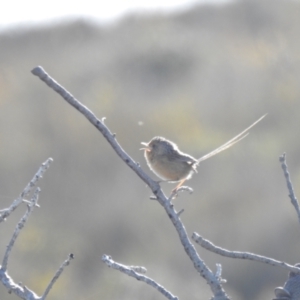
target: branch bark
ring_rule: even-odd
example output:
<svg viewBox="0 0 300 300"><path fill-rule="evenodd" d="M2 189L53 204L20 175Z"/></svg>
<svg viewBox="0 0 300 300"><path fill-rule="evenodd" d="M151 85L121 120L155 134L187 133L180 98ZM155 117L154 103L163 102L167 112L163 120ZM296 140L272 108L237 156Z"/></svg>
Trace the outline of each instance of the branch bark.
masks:
<svg viewBox="0 0 300 300"><path fill-rule="evenodd" d="M154 288L158 291L169 300L178 300L178 297L175 296L161 285L152 279L146 276L141 274L137 269L136 267L126 266L117 262L113 261L111 257L107 255L102 255L102 260L107 266L126 274L129 276L134 278L140 281L142 281ZM145 268L141 267L140 266L139 270L145 271Z"/></svg>

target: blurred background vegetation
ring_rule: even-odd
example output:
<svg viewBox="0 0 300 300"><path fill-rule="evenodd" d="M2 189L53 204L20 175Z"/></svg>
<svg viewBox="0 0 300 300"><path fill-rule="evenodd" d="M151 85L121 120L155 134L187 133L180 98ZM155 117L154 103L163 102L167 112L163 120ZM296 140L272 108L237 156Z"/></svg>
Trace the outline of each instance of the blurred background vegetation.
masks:
<svg viewBox="0 0 300 300"><path fill-rule="evenodd" d="M17 282L21 281L40 295L61 262L72 252L76 258L63 274L51 292L49 299L91 300L96 299L165 299L153 289L106 267L100 260L104 253L125 264L146 266L149 275L182 299L208 299L211 295L209 287L197 273L187 257L169 220L157 202L149 200L150 191L116 155L98 131L54 92L29 72L39 64L100 118L105 116L107 124L123 147L151 176L140 149L140 141L148 141L155 135L164 136L178 143L181 149L197 157L207 153L238 133L266 112L268 117L251 130L250 136L231 149L201 164L199 171L187 184L195 189L193 195L183 194L174 202L177 209L185 208L182 219L190 236L194 230L216 244L229 249L254 252L293 264L299 262L300 232L295 211L291 205L278 158L285 151L296 194L300 194L299 142L300 86L300 5L299 1L265 0L248 0L219 6L203 5L175 14L129 15L117 23L105 27L88 20L74 20L47 26L9 29L0 33L0 166L1 208L7 207L22 190L45 159L53 156L54 162L41 183L40 209L36 210L17 242L11 257L9 272ZM227 259L210 253L197 247L200 255L213 270L217 262L223 265L223 276L228 282L223 286L233 299L272 299L274 287L283 284L287 276L287 271L257 263ZM19 208L1 227L0 258L24 209ZM0 286L1 299L18 299ZM162 184L164 191L168 194L175 185Z"/></svg>

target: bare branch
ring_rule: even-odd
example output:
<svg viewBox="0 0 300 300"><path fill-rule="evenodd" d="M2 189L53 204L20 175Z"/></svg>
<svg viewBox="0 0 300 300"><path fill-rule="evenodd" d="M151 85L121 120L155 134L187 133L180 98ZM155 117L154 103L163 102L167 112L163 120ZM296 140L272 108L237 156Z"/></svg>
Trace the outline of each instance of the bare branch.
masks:
<svg viewBox="0 0 300 300"><path fill-rule="evenodd" d="M245 259L254 261L261 262L274 266L282 267L282 268L298 273L300 273L300 268L290 265L284 262L278 261L274 259L247 252L232 251L216 246L211 242L209 240L205 239L198 234L194 232L192 236L192 239L198 244L204 248L210 251L223 256L233 258L241 259Z"/></svg>
<svg viewBox="0 0 300 300"><path fill-rule="evenodd" d="M37 172L28 184L24 189L17 199L14 200L12 204L8 208L0 210L0 222L4 221L22 202L23 201L28 203L27 199L24 201L24 198L28 196L30 193L33 187L35 186L39 179L41 179L53 160L52 158L48 158L41 166Z"/></svg>
<svg viewBox="0 0 300 300"><path fill-rule="evenodd" d="M17 238L22 228L23 228L31 213L37 204L38 198L40 192L40 188L36 188L36 189L29 204L27 206L27 210L23 217L22 217L18 223L11 239L7 247L2 263L0 270L0 279L3 284L9 291L14 293L22 299L29 300L36 300L41 299L36 294L25 286L23 286L20 284L16 284L8 274L6 270L7 270L7 266L9 257L12 249Z"/></svg>
<svg viewBox="0 0 300 300"><path fill-rule="evenodd" d="M281 162L281 166L283 170L287 185L289 193L289 196L294 207L297 213L298 217L298 221L300 224L300 210L298 201L295 195L293 187L288 170L288 168L286 162L286 154L284 153L283 155L279 157L279 161Z"/></svg>
<svg viewBox="0 0 300 300"><path fill-rule="evenodd" d="M222 265L220 264L216 264L217 269L215 275L219 280L220 282L225 283L227 282L227 280L222 278Z"/></svg>
<svg viewBox="0 0 300 300"><path fill-rule="evenodd" d="M17 225L10 241L7 247L2 263L1 269L6 272L9 256L16 240L21 230L24 226L25 224L32 212L37 203L39 194L40 192L40 188L36 188L36 189L31 200L31 203L27 205L27 210L23 217L20 220Z"/></svg>
<svg viewBox="0 0 300 300"><path fill-rule="evenodd" d="M99 119L85 106L82 104L65 89L60 85L45 72L42 67L37 67L32 70L33 74L37 76L61 96L65 100L72 106L80 112L100 131L117 154L131 169L133 169L142 180L147 183L151 183L151 187L156 190L161 189L158 183L150 178L148 175L143 172L138 172L141 170L140 165L136 162L124 151L115 138L115 134L111 133L107 126L104 123L105 118Z"/></svg>
<svg viewBox="0 0 300 300"><path fill-rule="evenodd" d="M25 286L23 286L20 284L16 284L8 274L1 268L0 271L0 279L3 284L7 289L9 292L10 293L14 292L13 293L20 298L26 300L40 300L40 297L37 295L32 291Z"/></svg>
<svg viewBox="0 0 300 300"><path fill-rule="evenodd" d="M43 296L40 297L28 288L20 283L16 284L13 280L8 274L7 270L8 262L12 249L20 232L24 227L25 224L28 220L34 208L39 205L37 203L39 198L40 188L38 187L36 188L30 200L26 200L24 201L24 197L28 196L33 188L37 182L43 175L45 171L49 168L50 164L53 160L50 158L44 162L35 175L20 195L9 208L1 211L1 220L11 214L22 201L26 203L27 203L27 210L18 223L15 229L11 239L6 249L0 269L0 280L10 293L12 292L20 298L26 300L44 300L48 294L50 290L62 272L65 266L69 264L70 260L74 257L71 253L69 257L63 264L56 273L46 289Z"/></svg>
<svg viewBox="0 0 300 300"><path fill-rule="evenodd" d="M145 267L141 266L128 266L130 269L136 272L141 274L145 274L147 273L147 269Z"/></svg>
<svg viewBox="0 0 300 300"><path fill-rule="evenodd" d="M37 76L55 91L63 97L66 101L80 112L100 131L117 154L150 188L156 197L158 202L162 205L178 233L182 245L186 253L192 262L195 268L206 281L209 285L214 296L211 300L228 300L229 298L226 294L220 282L213 273L206 265L197 252L194 246L191 242L183 225L173 205L164 194L158 182L154 181L141 169L139 163L135 162L122 148L116 140L116 135L111 133L107 126L104 124L103 119L99 120L88 108L83 105L76 99L65 89L60 85L45 72L42 67L37 67L32 70L33 74Z"/></svg>
<svg viewBox="0 0 300 300"><path fill-rule="evenodd" d="M157 290L168 299L173 300L178 300L178 298L177 297L173 295L162 286L156 282L152 279L146 276L141 274L135 270L136 266L134 269L132 267L121 264L114 261L113 261L111 257L107 255L103 255L102 257L102 261L106 263L107 266L120 271L121 272L126 274L131 277L135 278L140 281L143 281ZM144 270L146 268L142 267L140 267Z"/></svg>
<svg viewBox="0 0 300 300"><path fill-rule="evenodd" d="M69 265L71 260L74 259L74 255L70 253L68 257L59 268L52 279L45 291L42 297L41 296L41 300L44 300L47 296L54 284L62 273L65 267Z"/></svg>

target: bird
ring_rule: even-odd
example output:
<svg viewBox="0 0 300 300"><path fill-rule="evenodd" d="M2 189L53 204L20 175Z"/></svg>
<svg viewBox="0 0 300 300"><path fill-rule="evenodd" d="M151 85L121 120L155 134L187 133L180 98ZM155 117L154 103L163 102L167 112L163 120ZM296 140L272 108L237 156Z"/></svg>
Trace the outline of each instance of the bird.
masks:
<svg viewBox="0 0 300 300"><path fill-rule="evenodd" d="M144 156L149 167L158 177L164 181L171 182L178 182L178 185L174 188L172 192L177 192L180 187L184 184L184 182L192 177L194 173L197 173L197 169L200 163L201 162L231 147L246 137L249 133L248 131L263 119L267 115L265 114L240 133L219 147L205 155L197 159L192 156L181 151L175 143L163 137L159 136L153 137L148 143L144 142L140 143L145 147L139 149L144 151Z"/></svg>

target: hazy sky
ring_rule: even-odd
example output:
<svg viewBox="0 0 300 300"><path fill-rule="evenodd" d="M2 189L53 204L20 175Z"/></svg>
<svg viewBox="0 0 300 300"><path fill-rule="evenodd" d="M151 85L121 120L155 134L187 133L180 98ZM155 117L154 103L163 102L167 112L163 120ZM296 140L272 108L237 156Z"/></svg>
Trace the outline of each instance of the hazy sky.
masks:
<svg viewBox="0 0 300 300"><path fill-rule="evenodd" d="M19 23L29 23L42 21L44 22L56 18L78 16L90 16L98 19L103 22L108 22L116 19L129 12L143 12L159 10L160 11L172 11L181 9L185 9L196 3L218 3L228 1L226 0L86 0L82 1L78 0L51 0L47 1L39 0L5 0L1 6L0 15L0 27L2 28L8 26L15 25Z"/></svg>

